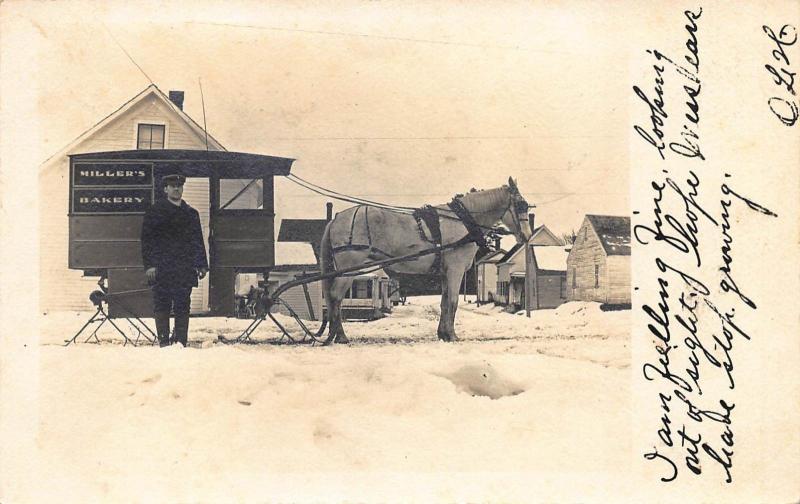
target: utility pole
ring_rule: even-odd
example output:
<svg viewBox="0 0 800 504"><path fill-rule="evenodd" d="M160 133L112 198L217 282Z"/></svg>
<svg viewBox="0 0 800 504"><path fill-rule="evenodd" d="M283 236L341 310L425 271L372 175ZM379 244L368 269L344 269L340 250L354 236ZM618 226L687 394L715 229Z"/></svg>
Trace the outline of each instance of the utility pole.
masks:
<svg viewBox="0 0 800 504"><path fill-rule="evenodd" d="M534 289L532 285L533 279L532 250L530 240L525 243L525 305L526 315L529 319L531 315L532 300L532 296ZM529 225L532 232L535 228L534 225L535 217L535 213L531 213L528 215Z"/></svg>

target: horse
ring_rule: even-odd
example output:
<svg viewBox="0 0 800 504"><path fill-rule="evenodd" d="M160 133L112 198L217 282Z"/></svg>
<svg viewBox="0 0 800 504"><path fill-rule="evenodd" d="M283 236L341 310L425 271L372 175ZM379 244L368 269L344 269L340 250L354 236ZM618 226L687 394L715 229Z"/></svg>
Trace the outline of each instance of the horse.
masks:
<svg viewBox="0 0 800 504"><path fill-rule="evenodd" d="M364 265L365 269L375 262L415 254L438 247L443 247L438 252L416 256L410 260L394 263L383 268L390 276L396 273L420 274L439 272L442 282L441 309L437 335L440 340L452 342L457 340L454 327L460 283L481 245L485 245L485 232L500 222L514 234L518 243L526 243L531 234L528 218L529 205L520 193L515 181L509 176L508 184L501 187L456 195L450 203L434 206L427 206L412 213L365 205L359 205L340 212L326 225L320 246L320 267L323 275ZM341 302L352 284L353 278L343 275L322 279L322 289L327 311L326 321L330 329L325 344L348 342L342 323Z"/></svg>

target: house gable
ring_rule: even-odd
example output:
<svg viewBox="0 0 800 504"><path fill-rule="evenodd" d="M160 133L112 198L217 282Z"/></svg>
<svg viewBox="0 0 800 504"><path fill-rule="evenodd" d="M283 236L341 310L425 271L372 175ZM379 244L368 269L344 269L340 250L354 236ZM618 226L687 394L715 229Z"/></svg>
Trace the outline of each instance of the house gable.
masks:
<svg viewBox="0 0 800 504"><path fill-rule="evenodd" d="M138 123L159 124L165 125L165 149L206 149L206 133L195 121L179 108L155 85L150 85L137 95L77 137L65 147L42 163L42 170L47 170L53 167L63 167L66 156L70 154L136 149L137 144ZM227 150L215 139L208 134L208 148L212 150Z"/></svg>
<svg viewBox="0 0 800 504"><path fill-rule="evenodd" d="M544 245L563 246L564 242L553 233L545 224L536 228L528 242L533 245Z"/></svg>

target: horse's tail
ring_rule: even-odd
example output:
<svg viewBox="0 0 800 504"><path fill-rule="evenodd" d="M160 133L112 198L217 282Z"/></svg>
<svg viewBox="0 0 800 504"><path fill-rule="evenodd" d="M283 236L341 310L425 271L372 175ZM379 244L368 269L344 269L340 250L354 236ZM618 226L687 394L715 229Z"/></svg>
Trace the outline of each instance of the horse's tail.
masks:
<svg viewBox="0 0 800 504"><path fill-rule="evenodd" d="M330 232L331 222L327 222L320 244L319 256L320 262L320 270L323 275L327 273L335 270L333 259L333 252L330 240ZM330 292L333 279L327 278L322 280L322 290L327 306L327 316L323 317L321 326L315 335L321 337L328 323L328 321L332 315L329 303L331 296Z"/></svg>

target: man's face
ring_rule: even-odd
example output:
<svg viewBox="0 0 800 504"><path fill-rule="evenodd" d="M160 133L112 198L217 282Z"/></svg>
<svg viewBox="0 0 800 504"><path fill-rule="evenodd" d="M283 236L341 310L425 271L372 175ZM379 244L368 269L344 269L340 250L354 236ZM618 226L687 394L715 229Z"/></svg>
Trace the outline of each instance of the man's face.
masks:
<svg viewBox="0 0 800 504"><path fill-rule="evenodd" d="M164 191L167 196L167 198L174 202L177 202L181 200L183 191L183 184L169 184L165 185Z"/></svg>

